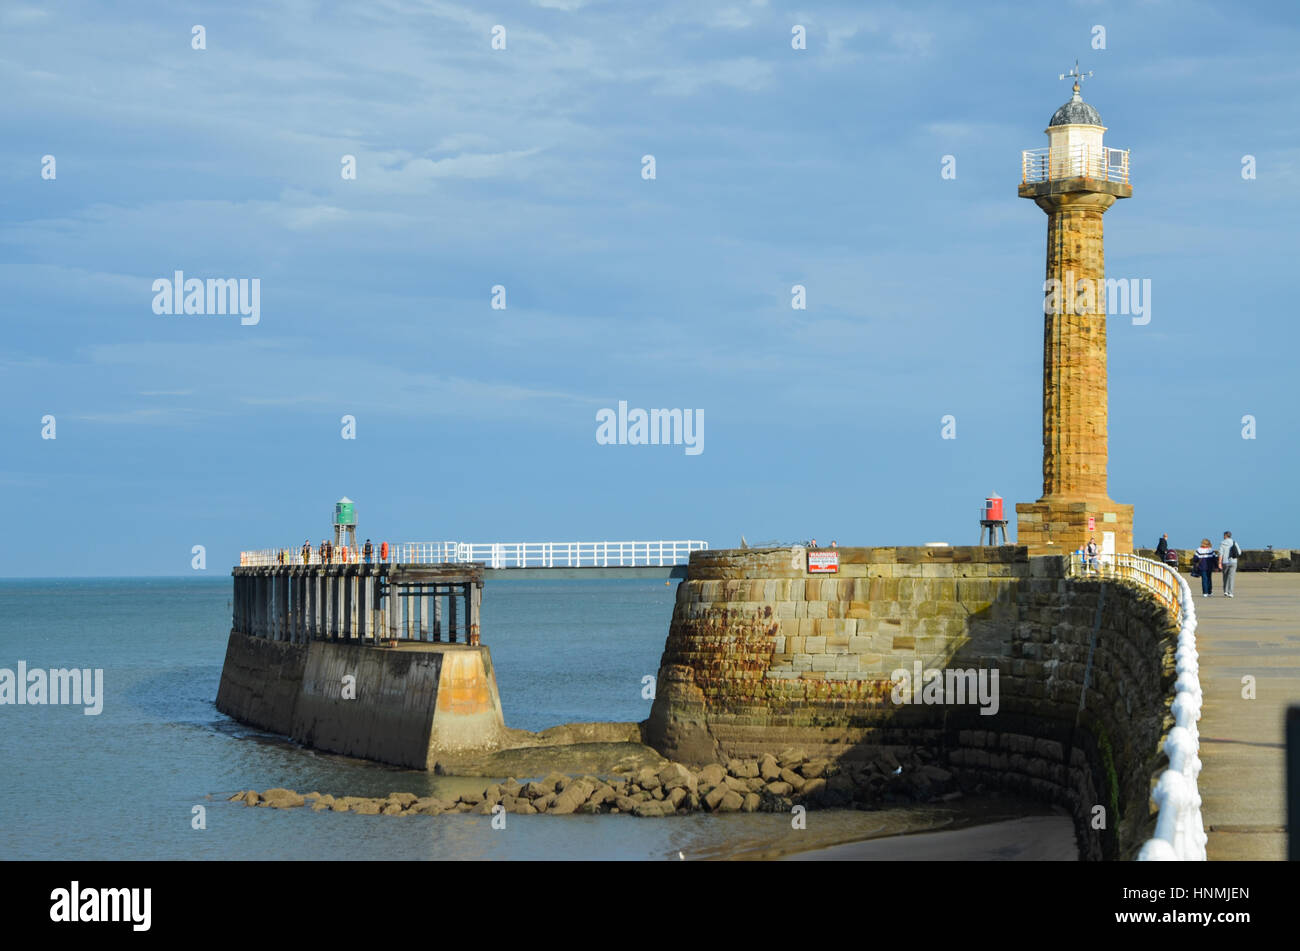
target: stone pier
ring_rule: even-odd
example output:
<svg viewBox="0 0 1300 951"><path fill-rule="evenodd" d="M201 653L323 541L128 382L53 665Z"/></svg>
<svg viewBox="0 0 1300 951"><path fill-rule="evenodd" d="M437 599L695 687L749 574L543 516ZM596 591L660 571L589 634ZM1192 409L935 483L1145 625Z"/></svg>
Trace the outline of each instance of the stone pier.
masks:
<svg viewBox="0 0 1300 951"><path fill-rule="evenodd" d="M232 625L217 701L218 709L240 721L287 736L314 748L420 769L431 768L440 755L497 750L506 734L490 653L480 642L482 568L478 565L398 565L363 564L235 568Z"/></svg>
<svg viewBox="0 0 1300 951"><path fill-rule="evenodd" d="M1086 858L1130 858L1155 827L1148 789L1164 763L1159 741L1169 727L1177 630L1168 608L1147 589L1114 578L1071 578L1064 557L1031 557L1025 547L958 547L838 548L838 573L813 574L804 549L714 550L693 554L687 579L680 586L659 673L655 700L645 728L646 742L667 757L692 764L754 758L794 746L828 762L873 758L882 748L925 747L971 787L1001 788L1061 805L1073 814L1081 853ZM899 703L896 671L912 672L919 663L925 671L997 673L996 705L980 707L970 695L959 701ZM1094 827L1097 806L1105 811L1105 830Z"/></svg>

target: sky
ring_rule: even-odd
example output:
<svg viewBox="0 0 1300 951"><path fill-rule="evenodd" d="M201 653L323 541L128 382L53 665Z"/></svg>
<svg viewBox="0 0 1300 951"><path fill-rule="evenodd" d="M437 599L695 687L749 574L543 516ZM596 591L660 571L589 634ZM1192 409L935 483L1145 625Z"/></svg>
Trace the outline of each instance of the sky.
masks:
<svg viewBox="0 0 1300 951"><path fill-rule="evenodd" d="M362 539L477 542L702 539L712 547L813 538L845 545L974 544L984 496L1031 502L1040 496L1045 214L1017 194L1022 150L1045 147L1047 119L1071 94L1058 76L1079 60L1111 148L1130 149L1132 194L1105 215L1107 277L1151 281L1149 322L1109 317L1110 497L1133 505L1139 545L1167 532L1176 548L1232 530L1245 547L1300 547L1300 411L1294 283L1300 214L1300 14L1290 2L828 3L554 0L488 5L388 0L352 3L5 3L0 9L0 308L0 487L8 513L0 576L189 575L201 545L207 574L225 574L243 550L321 540L338 497L354 498ZM701 448L598 443L597 413L620 404L702 413ZM258 280L259 317L155 314L155 281L186 278ZM792 308L794 284L806 288L806 309Z"/></svg>

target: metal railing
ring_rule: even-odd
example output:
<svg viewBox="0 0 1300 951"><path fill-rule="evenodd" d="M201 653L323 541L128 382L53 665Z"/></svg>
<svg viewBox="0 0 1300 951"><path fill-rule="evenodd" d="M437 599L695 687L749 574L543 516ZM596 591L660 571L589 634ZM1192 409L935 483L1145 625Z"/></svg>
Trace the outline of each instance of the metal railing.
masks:
<svg viewBox="0 0 1300 951"><path fill-rule="evenodd" d="M1181 587L1187 586L1176 570L1165 564L1133 554L1099 554L1090 560L1084 550L1077 550L1070 558L1067 574L1074 577L1095 577L1120 578L1134 581L1151 591L1171 613L1176 624L1181 624L1184 607L1181 601Z"/></svg>
<svg viewBox="0 0 1300 951"><path fill-rule="evenodd" d="M1129 184L1129 151L1102 146L1098 147L1082 145L1067 149L1042 148L1022 151L1022 183L1027 184L1074 177Z"/></svg>
<svg viewBox="0 0 1300 951"><path fill-rule="evenodd" d="M649 541L466 543L453 541L400 543L388 546L385 558L382 544L372 545L372 561L376 563L413 564L480 563L493 569L535 567L557 568L604 567L667 567L687 564L692 552L708 549L707 542L699 540L657 540ZM240 566L263 566L321 564L320 551L314 547L305 562L299 549L266 549L241 552ZM361 548L334 548L329 563L336 564L365 562Z"/></svg>
<svg viewBox="0 0 1300 951"><path fill-rule="evenodd" d="M1197 782L1202 766L1199 756L1199 731L1197 725L1201 713L1202 699L1195 635L1197 622L1193 596L1187 581L1172 566L1131 554L1100 555L1091 561L1079 551L1070 559L1068 574L1074 577L1122 578L1135 582L1150 591L1169 608L1180 630L1175 655L1175 693L1171 708L1175 723L1163 745L1170 766L1160 776L1152 796L1158 807L1155 834L1140 847L1138 861L1186 860L1203 862L1206 858L1206 841Z"/></svg>

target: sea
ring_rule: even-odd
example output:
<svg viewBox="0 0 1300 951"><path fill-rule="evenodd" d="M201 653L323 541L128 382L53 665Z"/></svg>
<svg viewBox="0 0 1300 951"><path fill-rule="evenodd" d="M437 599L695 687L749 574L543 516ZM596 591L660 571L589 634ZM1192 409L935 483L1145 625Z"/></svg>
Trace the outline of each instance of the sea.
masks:
<svg viewBox="0 0 1300 951"><path fill-rule="evenodd" d="M486 816L395 817L254 808L226 801L238 790L278 787L340 795L450 795L494 780L442 777L306 749L288 740L247 727L216 711L215 702L230 625L231 582L229 576L205 578L0 580L0 667L103 669L102 713L90 716L79 706L0 705L0 854L7 859L134 860L318 859L537 860L666 860L771 857L851 841L970 823L971 809L913 806L870 811L812 810L801 827L787 814L701 814L653 819L626 816L509 816L503 829ZM482 641L491 648L507 726L535 730L570 722L643 720L650 712L650 690L670 623L676 586L653 580L491 580L484 589Z"/></svg>

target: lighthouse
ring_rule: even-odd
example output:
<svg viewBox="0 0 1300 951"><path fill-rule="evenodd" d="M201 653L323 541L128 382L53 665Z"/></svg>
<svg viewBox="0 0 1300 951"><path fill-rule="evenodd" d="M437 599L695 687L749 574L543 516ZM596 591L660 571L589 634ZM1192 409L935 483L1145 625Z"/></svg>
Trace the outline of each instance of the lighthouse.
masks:
<svg viewBox="0 0 1300 951"><path fill-rule="evenodd" d="M1119 199L1131 197L1128 151L1108 148L1102 139L1106 129L1097 110L1081 98L1080 82L1092 73L1081 73L1077 63L1068 75L1073 78L1073 97L1054 112L1047 128L1048 147L1023 151L1019 197L1031 199L1047 214L1046 278L1044 285L1043 443L1043 491L1037 502L1016 504L1018 544L1029 546L1031 554L1060 554L1076 551L1094 537L1103 552L1133 552L1133 506L1112 502L1108 493L1107 295L1104 272L1103 215Z"/></svg>

